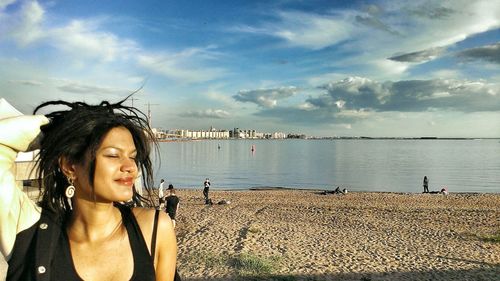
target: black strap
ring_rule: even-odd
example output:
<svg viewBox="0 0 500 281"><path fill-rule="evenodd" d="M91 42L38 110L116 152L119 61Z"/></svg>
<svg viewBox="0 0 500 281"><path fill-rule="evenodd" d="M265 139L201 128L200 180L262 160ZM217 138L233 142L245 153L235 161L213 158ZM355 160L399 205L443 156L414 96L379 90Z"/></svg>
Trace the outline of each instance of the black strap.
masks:
<svg viewBox="0 0 500 281"><path fill-rule="evenodd" d="M158 226L159 210L156 210L155 213L154 224L153 228L153 232L151 244L151 256L154 262L156 243L157 232ZM182 281L180 276L178 273L177 268L176 266L175 272L174 281Z"/></svg>
<svg viewBox="0 0 500 281"><path fill-rule="evenodd" d="M158 222L159 214L159 210L156 210L155 213L154 221L153 232L151 243L151 256L154 261L155 256L156 240L157 236Z"/></svg>

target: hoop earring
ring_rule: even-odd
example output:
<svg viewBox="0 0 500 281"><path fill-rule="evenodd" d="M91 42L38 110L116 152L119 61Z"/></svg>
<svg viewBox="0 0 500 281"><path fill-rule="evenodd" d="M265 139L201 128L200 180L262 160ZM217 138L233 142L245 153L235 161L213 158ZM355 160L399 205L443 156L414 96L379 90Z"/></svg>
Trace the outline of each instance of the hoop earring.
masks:
<svg viewBox="0 0 500 281"><path fill-rule="evenodd" d="M73 197L75 192L75 186L73 184L73 179L68 177L68 181L69 185L66 189L65 192L65 196L69 199Z"/></svg>

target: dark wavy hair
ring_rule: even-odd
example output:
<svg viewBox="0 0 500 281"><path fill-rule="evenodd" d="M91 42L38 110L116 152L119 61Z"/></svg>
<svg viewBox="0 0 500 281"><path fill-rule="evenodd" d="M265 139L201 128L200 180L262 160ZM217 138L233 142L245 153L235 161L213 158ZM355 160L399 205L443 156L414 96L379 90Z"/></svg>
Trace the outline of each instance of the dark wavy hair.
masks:
<svg viewBox="0 0 500 281"><path fill-rule="evenodd" d="M90 105L83 102L50 101L41 104L34 111L35 115L40 109L52 106L65 106L70 109L54 111L45 115L49 119L49 123L41 127L42 136L40 140L40 149L38 161L38 178L40 179L41 197L39 204L42 208L48 209L56 213L62 219L66 218L71 209L70 203L65 194L65 190L69 184L67 179L59 166L59 159L63 157L73 164L82 164L90 158L88 179L93 189L96 160L96 152L102 142L105 135L112 129L118 127L126 127L132 135L137 152L136 162L149 198L141 196L134 187L133 202L141 202L147 205L152 205L151 194L151 188L153 184L153 170L150 155L153 147L158 151L158 145L148 124L145 114L136 108L127 106L123 104L130 96L118 102L113 104L103 100L99 105Z"/></svg>

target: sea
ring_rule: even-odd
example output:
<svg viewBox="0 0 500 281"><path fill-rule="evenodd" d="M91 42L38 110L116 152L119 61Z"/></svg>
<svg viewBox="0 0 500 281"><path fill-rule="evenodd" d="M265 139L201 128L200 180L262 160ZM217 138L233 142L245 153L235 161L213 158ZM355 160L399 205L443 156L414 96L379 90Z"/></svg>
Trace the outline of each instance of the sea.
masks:
<svg viewBox="0 0 500 281"><path fill-rule="evenodd" d="M179 188L201 188L205 178L209 178L212 184L211 189L240 190L255 188L281 188L327 190L334 190L337 186L348 191L364 191L418 193L423 191L422 184L424 175L429 178L429 190L436 191L446 187L449 192L500 193L500 139L460 139L456 140L424 139L331 139L313 140L295 139L273 140L248 140L209 140L160 142L158 155L152 160L155 165L155 182L158 186L161 178Z"/></svg>

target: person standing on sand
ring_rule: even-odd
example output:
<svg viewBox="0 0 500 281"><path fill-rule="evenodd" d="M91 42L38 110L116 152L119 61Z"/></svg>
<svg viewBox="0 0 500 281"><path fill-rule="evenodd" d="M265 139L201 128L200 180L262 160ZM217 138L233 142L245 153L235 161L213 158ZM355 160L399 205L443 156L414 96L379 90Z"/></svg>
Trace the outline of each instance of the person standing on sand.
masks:
<svg viewBox="0 0 500 281"><path fill-rule="evenodd" d="M164 183L165 183L164 179L161 179L160 184L158 191L159 204L160 210L162 207L162 203L164 203L164 192L163 194L164 187Z"/></svg>
<svg viewBox="0 0 500 281"><path fill-rule="evenodd" d="M209 178L205 178L207 179L204 182L204 188L203 193L205 200L205 204L208 204L209 200L209 189L211 184Z"/></svg>
<svg viewBox="0 0 500 281"><path fill-rule="evenodd" d="M165 208L165 210L170 217L172 221L174 227L176 226L176 222L175 217L178 210L179 204L179 199L175 194L175 190L172 184L171 183L168 187L169 196L165 197L166 210Z"/></svg>
<svg viewBox="0 0 500 281"><path fill-rule="evenodd" d="M428 185L429 181L427 177L428 176L424 176L423 182L423 186L424 190L423 193L429 193Z"/></svg>

